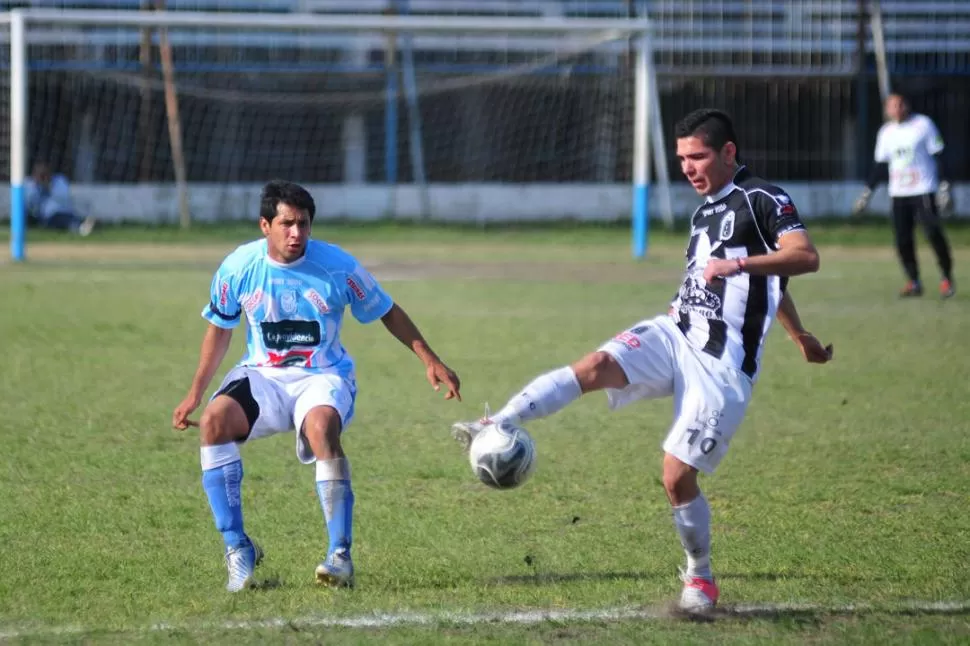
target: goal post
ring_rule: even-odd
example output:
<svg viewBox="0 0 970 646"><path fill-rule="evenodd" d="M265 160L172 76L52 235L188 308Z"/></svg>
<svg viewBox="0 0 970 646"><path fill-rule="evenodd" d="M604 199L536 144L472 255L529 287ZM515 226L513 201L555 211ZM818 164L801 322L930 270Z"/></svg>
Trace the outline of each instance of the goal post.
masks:
<svg viewBox="0 0 970 646"><path fill-rule="evenodd" d="M620 204L633 224L633 256L646 254L651 155L663 151L658 105L648 105L656 91L647 18L603 18L221 13L198 12L17 9L0 15L9 28L9 136L11 255L16 262L27 258L24 186L31 160L54 161L96 208L156 208L138 216L153 223L176 221L188 202L193 219L238 218L243 205L250 209L254 188L276 175L304 183L317 195L324 217L365 218L427 216L443 220L587 219L616 221ZM146 55L145 42L158 46L163 33L172 60L158 69L159 56ZM406 43L404 63L386 60L388 38ZM164 120L175 108L179 143L171 140L171 125ZM184 156L183 172L173 171L173 158ZM172 190L175 183L187 185L187 198Z"/></svg>

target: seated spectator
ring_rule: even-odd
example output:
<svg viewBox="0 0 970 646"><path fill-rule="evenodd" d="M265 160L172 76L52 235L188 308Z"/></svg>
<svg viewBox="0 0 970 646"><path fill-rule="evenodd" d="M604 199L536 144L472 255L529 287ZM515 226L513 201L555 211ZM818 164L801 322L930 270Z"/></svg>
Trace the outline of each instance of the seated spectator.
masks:
<svg viewBox="0 0 970 646"><path fill-rule="evenodd" d="M89 235L95 226L95 219L91 216L83 217L73 204L69 182L63 174L52 174L50 167L46 162L39 161L33 165L31 176L25 179L25 198L28 222L44 228L69 231L84 236Z"/></svg>

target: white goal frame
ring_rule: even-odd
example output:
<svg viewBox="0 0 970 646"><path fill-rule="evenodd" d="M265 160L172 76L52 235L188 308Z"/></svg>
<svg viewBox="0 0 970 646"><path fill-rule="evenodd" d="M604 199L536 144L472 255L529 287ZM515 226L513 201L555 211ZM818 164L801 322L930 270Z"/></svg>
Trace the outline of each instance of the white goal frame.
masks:
<svg viewBox="0 0 970 646"><path fill-rule="evenodd" d="M611 40L631 38L635 52L632 193L632 249L634 257L644 257L647 249L650 153L653 139L653 155L659 157L657 171L664 194L663 212L666 221L672 221L667 165L663 159L663 139L651 43L651 22L647 17L627 18L497 17L457 16L303 14L268 14L154 11L17 9L0 14L0 23L10 28L10 179L11 257L16 263L26 259L26 216L24 182L27 173L28 73L27 48L30 24L35 23L47 25L176 28L220 27L241 30L277 29L281 31L378 32L409 35L446 34L505 34L521 36L602 36ZM187 181L176 172L176 182L183 210L187 202ZM183 213L183 224L189 214Z"/></svg>

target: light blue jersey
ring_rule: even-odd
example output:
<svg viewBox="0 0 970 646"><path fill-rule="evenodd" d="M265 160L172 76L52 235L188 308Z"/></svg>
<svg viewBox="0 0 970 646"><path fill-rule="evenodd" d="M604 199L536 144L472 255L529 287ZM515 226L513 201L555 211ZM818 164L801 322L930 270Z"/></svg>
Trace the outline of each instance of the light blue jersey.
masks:
<svg viewBox="0 0 970 646"><path fill-rule="evenodd" d="M226 257L213 278L209 303L202 312L203 318L220 328L233 329L239 324L244 312L248 322L247 351L237 366L298 367L316 371L336 372L343 376L351 376L355 370L353 360L340 342L340 332L345 308L349 306L354 317L361 323L369 323L385 315L394 304L391 298L353 256L335 245L309 239L304 256L292 263L282 264L268 257L266 240L258 240L241 246Z"/></svg>

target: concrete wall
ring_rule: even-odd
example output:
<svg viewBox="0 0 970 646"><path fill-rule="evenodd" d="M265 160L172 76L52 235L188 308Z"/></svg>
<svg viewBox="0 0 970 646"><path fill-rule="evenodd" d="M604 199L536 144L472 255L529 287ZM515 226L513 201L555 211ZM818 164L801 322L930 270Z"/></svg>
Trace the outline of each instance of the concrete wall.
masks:
<svg viewBox="0 0 970 646"><path fill-rule="evenodd" d="M628 219L631 211L631 187L624 184L530 184L512 185L492 184L432 185L430 191L433 219L444 221L486 222L570 219L589 221L608 221ZM174 185L110 185L78 184L73 187L75 200L82 213L94 215L104 222L174 223L178 221L178 199ZM415 186L403 185L391 189L382 185L307 185L316 200L318 218L341 218L371 220L392 216L404 219L418 219L421 215L421 198ZM258 212L260 184L191 184L190 201L193 219L202 222L254 219ZM804 218L824 216L847 216L863 184L851 182L809 183L787 182L785 186ZM689 185L678 183L673 186L673 208L678 218L689 217L700 201ZM970 217L970 184L955 186L954 195L959 217ZM870 210L873 214L888 214L888 200L884 186L871 201ZM9 219L9 189L3 186L0 190L0 218ZM660 218L659 195L655 190L651 200L651 217Z"/></svg>

